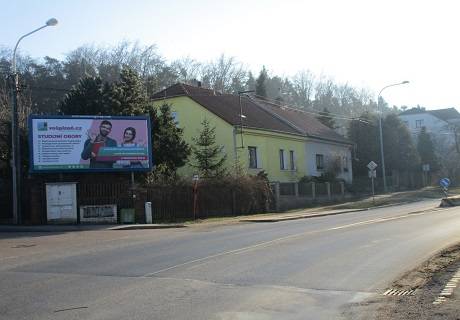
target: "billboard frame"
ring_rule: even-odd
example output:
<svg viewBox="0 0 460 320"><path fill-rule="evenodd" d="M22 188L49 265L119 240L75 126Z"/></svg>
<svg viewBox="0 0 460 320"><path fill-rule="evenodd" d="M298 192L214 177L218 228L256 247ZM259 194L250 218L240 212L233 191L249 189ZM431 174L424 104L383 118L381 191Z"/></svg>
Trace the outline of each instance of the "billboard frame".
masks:
<svg viewBox="0 0 460 320"><path fill-rule="evenodd" d="M103 172L107 173L130 172L149 172L153 170L153 157L151 129L151 121L149 116L107 116L75 115L39 115L31 114L28 118L28 128L29 132L28 136L29 150L29 174L52 173L94 173ZM104 168L82 169L42 169L38 170L34 168L33 140L32 123L33 119L80 119L103 120L108 120L112 119L117 120L146 120L147 122L148 139L149 159L149 168Z"/></svg>

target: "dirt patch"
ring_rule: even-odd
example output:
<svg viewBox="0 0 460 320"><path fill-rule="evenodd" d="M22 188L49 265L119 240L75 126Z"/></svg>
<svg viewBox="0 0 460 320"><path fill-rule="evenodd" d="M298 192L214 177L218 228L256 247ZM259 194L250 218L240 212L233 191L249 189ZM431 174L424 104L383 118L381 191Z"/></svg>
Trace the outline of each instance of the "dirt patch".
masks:
<svg viewBox="0 0 460 320"><path fill-rule="evenodd" d="M390 287L400 290L411 290L416 289L416 294L412 296L379 296L363 302L349 305L343 315L348 319L407 320L426 320L431 319L456 320L460 320L460 296L455 294L440 305L432 305L446 284L460 267L460 244L457 244L437 254L417 268L405 274L399 279L394 282Z"/></svg>

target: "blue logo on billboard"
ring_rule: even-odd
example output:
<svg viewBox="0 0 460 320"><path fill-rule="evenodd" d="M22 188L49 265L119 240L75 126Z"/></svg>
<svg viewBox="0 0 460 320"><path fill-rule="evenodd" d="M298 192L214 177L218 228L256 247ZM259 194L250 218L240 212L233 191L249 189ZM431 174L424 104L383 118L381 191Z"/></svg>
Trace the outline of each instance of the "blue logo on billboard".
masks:
<svg viewBox="0 0 460 320"><path fill-rule="evenodd" d="M38 131L46 131L48 130L48 126L47 122L43 122L45 121L41 122L38 122L37 127L38 127Z"/></svg>

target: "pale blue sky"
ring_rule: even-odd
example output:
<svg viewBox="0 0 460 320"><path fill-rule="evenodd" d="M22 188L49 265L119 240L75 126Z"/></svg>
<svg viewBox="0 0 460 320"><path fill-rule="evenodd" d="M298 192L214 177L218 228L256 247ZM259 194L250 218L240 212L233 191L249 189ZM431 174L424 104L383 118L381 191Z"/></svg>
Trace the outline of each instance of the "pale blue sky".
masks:
<svg viewBox="0 0 460 320"><path fill-rule="evenodd" d="M460 71L459 6L455 0L346 0L286 0L282 1L258 0L185 1L181 0L160 1L134 0L68 0L18 0L14 1L0 0L0 45L12 47L20 36L38 27L51 17L59 19L58 26L46 29L23 40L20 46L21 51L36 57L50 56L60 58L67 52L83 44L113 45L123 40L139 41L144 45L156 44L160 54L170 61L187 55L202 62L214 59L222 53L235 57L256 73L265 65L275 74L289 76L302 69L308 69L318 75L322 73L332 77L338 82L347 82L354 86L367 88L376 93L385 85L407 80L412 84L387 89L383 95L390 104L415 106L419 104L428 108L460 107L460 91L457 84Z"/></svg>

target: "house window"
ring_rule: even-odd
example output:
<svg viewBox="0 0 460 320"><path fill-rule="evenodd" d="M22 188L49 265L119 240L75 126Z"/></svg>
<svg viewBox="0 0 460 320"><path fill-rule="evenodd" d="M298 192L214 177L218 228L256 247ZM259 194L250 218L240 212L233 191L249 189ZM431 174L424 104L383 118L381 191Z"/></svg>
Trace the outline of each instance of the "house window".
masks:
<svg viewBox="0 0 460 320"><path fill-rule="evenodd" d="M258 161L257 160L257 147L252 146L248 146L249 158L249 168L257 168Z"/></svg>
<svg viewBox="0 0 460 320"><path fill-rule="evenodd" d="M421 120L416 120L416 128L422 128L423 124L423 119Z"/></svg>
<svg viewBox="0 0 460 320"><path fill-rule="evenodd" d="M316 169L319 170L323 170L324 168L324 155L322 154L316 154Z"/></svg>
<svg viewBox="0 0 460 320"><path fill-rule="evenodd" d="M171 115L176 126L177 128L179 125L179 120L178 113L174 111L175 112L171 112Z"/></svg>
<svg viewBox="0 0 460 320"><path fill-rule="evenodd" d="M285 170L287 169L286 164L285 153L283 149L280 149L279 151L280 167L281 170Z"/></svg>
<svg viewBox="0 0 460 320"><path fill-rule="evenodd" d="M290 170L294 170L296 169L295 162L295 155L293 150L292 149L289 153L290 157Z"/></svg>
<svg viewBox="0 0 460 320"><path fill-rule="evenodd" d="M342 159L343 172L348 172L348 158L345 156L343 156Z"/></svg>

